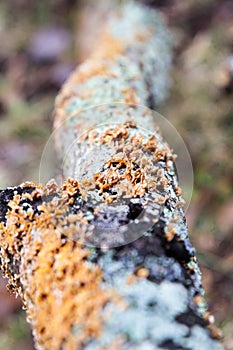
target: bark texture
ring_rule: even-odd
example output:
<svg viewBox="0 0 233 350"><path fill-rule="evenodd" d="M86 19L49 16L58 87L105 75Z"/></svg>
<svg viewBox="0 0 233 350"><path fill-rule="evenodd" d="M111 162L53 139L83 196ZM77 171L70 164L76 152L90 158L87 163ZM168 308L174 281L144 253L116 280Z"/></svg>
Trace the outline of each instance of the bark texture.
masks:
<svg viewBox="0 0 233 350"><path fill-rule="evenodd" d="M129 1L109 18L100 46L90 58L76 70L64 86L57 98L55 112L56 145L59 155L64 161L63 172L66 179L60 190L52 180L45 186L28 183L1 191L0 208L1 217L0 232L1 264L11 290L21 296L24 302L28 319L32 326L36 347L43 350L78 349L92 350L99 349L145 350L164 349L223 349L216 338L219 334L212 324L212 317L207 310L201 283L201 275L196 261L194 249L190 243L183 208L183 202L174 167L175 156L156 128L151 111L140 106L154 107L164 99L169 85L169 68L171 60L171 40L159 15L147 7Z"/></svg>

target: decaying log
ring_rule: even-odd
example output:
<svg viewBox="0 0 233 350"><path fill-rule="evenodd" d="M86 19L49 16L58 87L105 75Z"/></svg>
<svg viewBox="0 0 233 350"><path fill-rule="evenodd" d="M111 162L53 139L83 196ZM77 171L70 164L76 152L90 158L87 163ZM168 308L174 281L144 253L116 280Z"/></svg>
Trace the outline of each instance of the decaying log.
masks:
<svg viewBox="0 0 233 350"><path fill-rule="evenodd" d="M146 350L161 349L223 349L217 339L218 335L205 303L200 273L195 256L195 251L189 241L183 208L183 201L174 168L174 155L154 124L153 116L149 109L142 108L138 105L154 107L165 97L169 82L169 68L171 60L171 47L170 38L159 15L146 7L129 2L110 17L101 44L88 60L77 69L64 86L56 101L55 115L56 147L64 163L63 172L66 179L60 189L52 179L46 186L27 183L0 191L0 241L2 270L9 279L9 289L22 297L37 348L45 350L74 349L134 349Z"/></svg>

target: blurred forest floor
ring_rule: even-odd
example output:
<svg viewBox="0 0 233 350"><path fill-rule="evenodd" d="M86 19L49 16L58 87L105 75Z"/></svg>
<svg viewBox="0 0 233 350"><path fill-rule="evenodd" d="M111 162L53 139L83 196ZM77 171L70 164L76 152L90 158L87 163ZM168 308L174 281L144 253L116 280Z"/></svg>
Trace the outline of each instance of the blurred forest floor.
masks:
<svg viewBox="0 0 233 350"><path fill-rule="evenodd" d="M165 14L174 35L174 66L172 71L173 83L168 101L157 110L169 119L183 137L191 155L194 171L194 191L187 215L191 240L196 248L203 275L203 282L210 309L216 317L217 325L223 330L225 347L229 350L233 349L233 167L232 157L233 131L233 1L201 0L147 0L150 4L161 9ZM38 180L38 167L43 149L51 131L53 106L55 97L61 85L78 62L77 32L78 10L76 1L68 0L39 1L29 0L0 0L0 188L15 185L27 180ZM9 296L5 288L6 282L0 277L0 350L33 350L33 344L28 326L19 300Z"/></svg>

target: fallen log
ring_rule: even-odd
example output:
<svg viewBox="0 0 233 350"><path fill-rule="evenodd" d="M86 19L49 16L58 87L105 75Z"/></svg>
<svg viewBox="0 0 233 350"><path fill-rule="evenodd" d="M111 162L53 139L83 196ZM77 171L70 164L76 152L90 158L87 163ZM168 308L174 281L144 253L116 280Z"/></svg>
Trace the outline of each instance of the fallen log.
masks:
<svg viewBox="0 0 233 350"><path fill-rule="evenodd" d="M110 17L100 45L88 60L77 69L64 86L57 98L55 112L56 148L64 161L63 170L65 180L60 190L53 179L45 186L27 182L17 187L8 188L0 192L0 209L1 219L0 230L1 266L5 276L9 279L9 289L22 297L34 337L36 348L45 350L74 349L148 349L223 349L217 339L218 333L213 324L213 318L207 310L194 248L189 241L183 208L183 203L174 165L175 156L156 128L151 111L137 105L154 107L164 99L169 85L169 68L171 61L171 47L170 38L159 15L146 7L129 1Z"/></svg>

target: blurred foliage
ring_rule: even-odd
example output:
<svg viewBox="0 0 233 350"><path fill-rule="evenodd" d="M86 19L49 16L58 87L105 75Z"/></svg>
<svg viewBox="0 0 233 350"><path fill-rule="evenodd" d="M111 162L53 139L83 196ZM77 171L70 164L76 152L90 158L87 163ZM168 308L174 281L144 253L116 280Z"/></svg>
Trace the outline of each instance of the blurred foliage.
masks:
<svg viewBox="0 0 233 350"><path fill-rule="evenodd" d="M31 337L31 333L29 328L26 322L25 315L23 311L21 311L18 313L8 321L6 322L4 326L0 331L0 349L11 350L28 350L33 349L33 345Z"/></svg>
<svg viewBox="0 0 233 350"><path fill-rule="evenodd" d="M195 178L193 197L187 215L191 239L197 250L203 273L203 281L210 307L224 333L224 344L228 350L233 349L233 236L233 165L232 161L233 131L233 2L228 0L144 0L152 6L158 7L163 11L174 35L174 66L172 70L173 84L169 99L157 110L172 122L184 139L192 158ZM26 180L38 180L38 166L45 143L50 133L52 121L52 111L55 97L60 87L78 60L78 50L75 46L75 41L78 14L77 0L36 1L32 0L9 0L0 2L0 182L1 187L17 184ZM8 350L33 349L29 328L25 322L25 314L17 311L19 307L18 303L14 304L12 296L12 304L1 323L0 334L0 349ZM6 297L0 292L1 302ZM94 33L96 28L89 28ZM44 39L44 46L40 44Z"/></svg>

